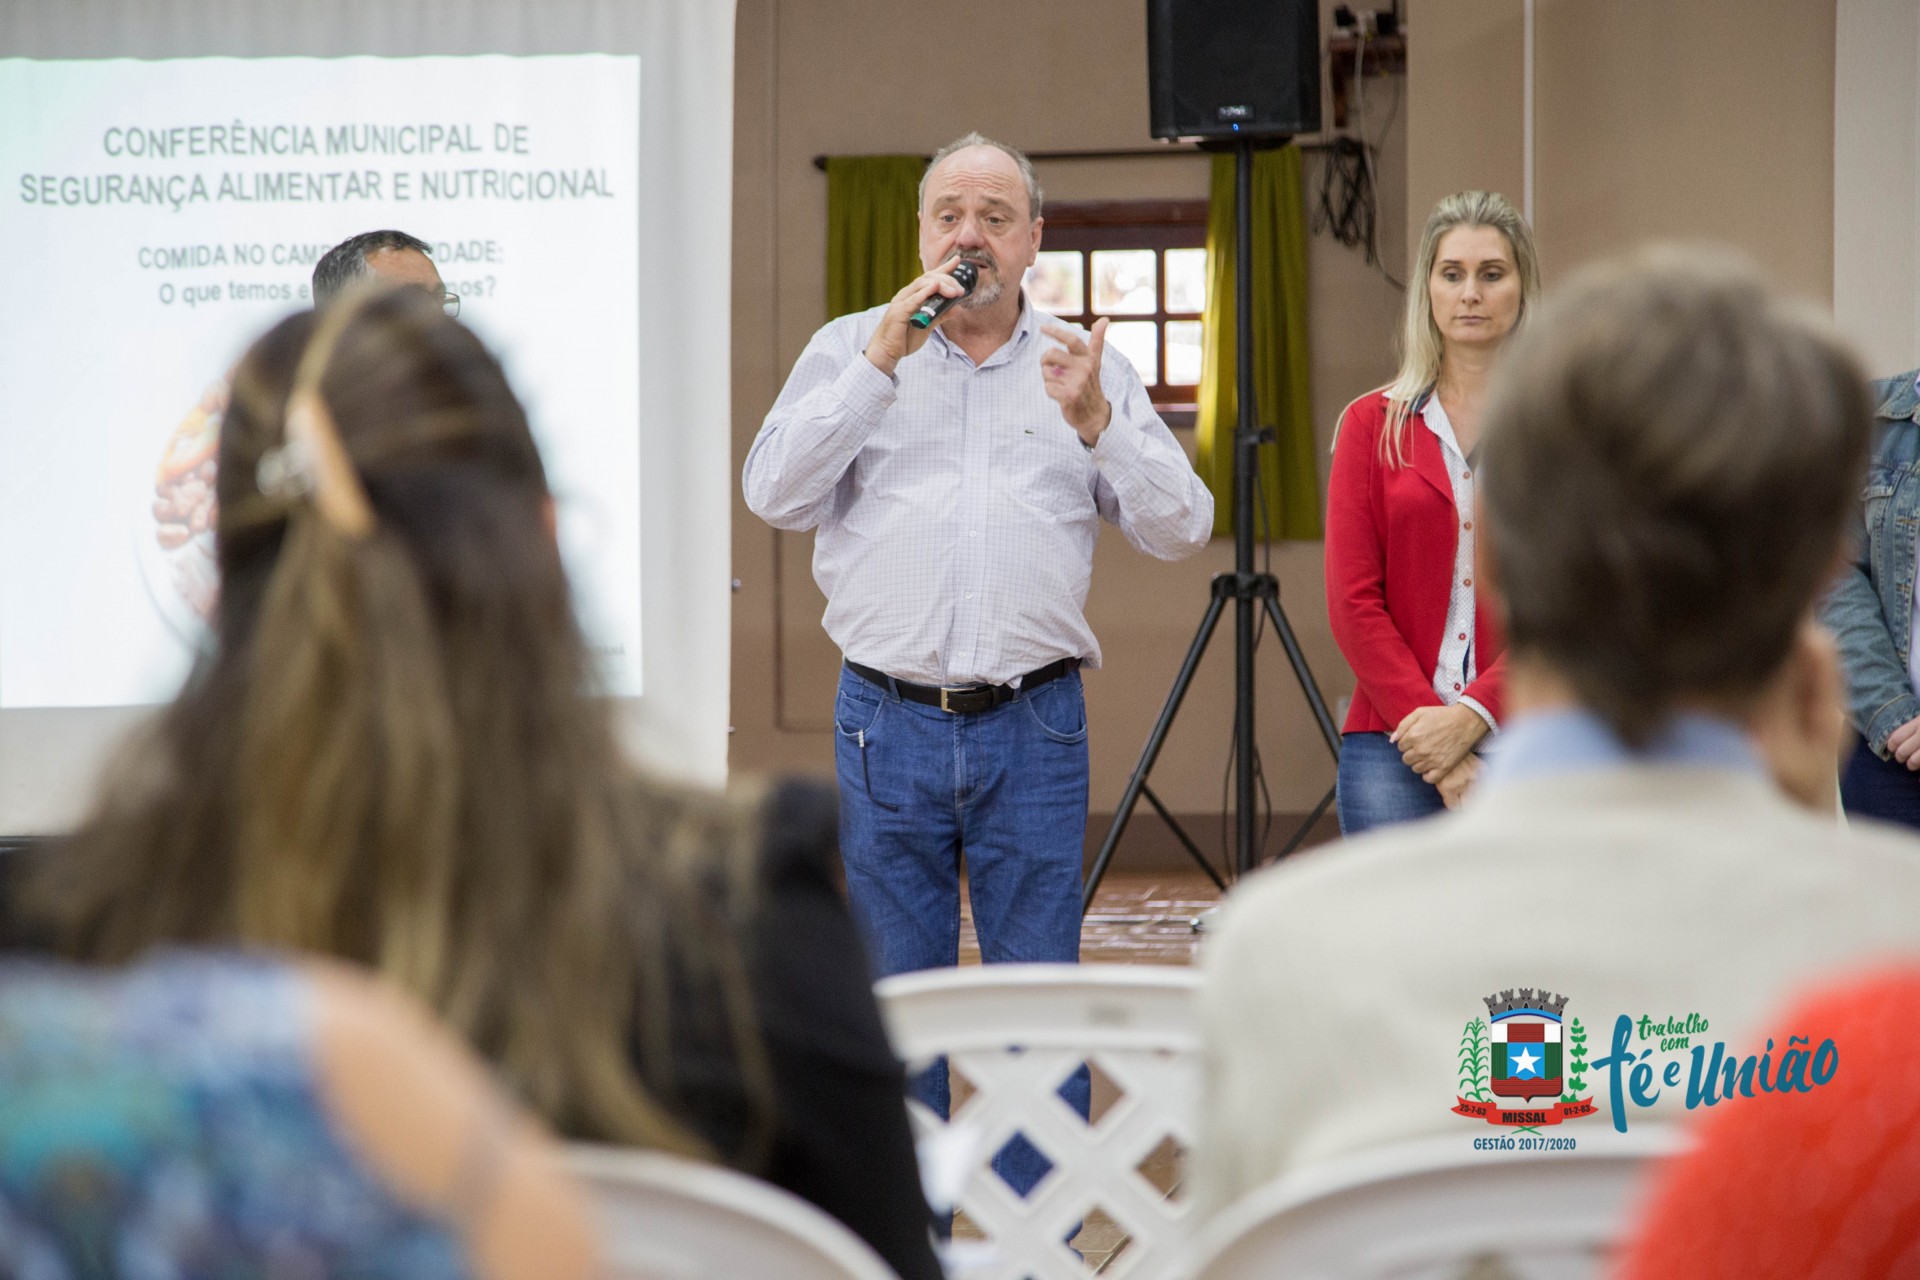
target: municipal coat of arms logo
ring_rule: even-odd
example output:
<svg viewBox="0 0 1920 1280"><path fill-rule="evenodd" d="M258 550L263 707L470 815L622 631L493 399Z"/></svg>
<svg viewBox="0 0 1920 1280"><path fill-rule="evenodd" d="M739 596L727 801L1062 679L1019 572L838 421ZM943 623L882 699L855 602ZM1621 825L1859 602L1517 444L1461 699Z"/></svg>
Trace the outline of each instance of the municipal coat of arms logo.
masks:
<svg viewBox="0 0 1920 1280"><path fill-rule="evenodd" d="M1586 1095L1586 1030L1578 1019L1566 1019L1568 997L1541 989L1511 989L1483 997L1488 1017L1471 1019L1464 1027L1459 1054L1459 1092L1454 1113L1522 1131L1594 1114L1597 1109Z"/></svg>

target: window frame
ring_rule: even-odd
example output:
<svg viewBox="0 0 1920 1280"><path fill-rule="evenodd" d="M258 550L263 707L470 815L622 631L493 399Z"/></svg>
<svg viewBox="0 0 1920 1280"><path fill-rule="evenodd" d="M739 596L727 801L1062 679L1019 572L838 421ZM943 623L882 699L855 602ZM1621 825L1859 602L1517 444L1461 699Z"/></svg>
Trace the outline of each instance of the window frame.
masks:
<svg viewBox="0 0 1920 1280"><path fill-rule="evenodd" d="M1041 252L1078 251L1082 259L1083 311L1058 318L1088 329L1102 314L1110 314L1113 322L1148 321L1155 323L1159 352L1158 382L1148 386L1149 397L1169 427L1192 428L1197 416L1198 385L1166 385L1166 326L1169 321L1198 321L1204 326L1204 312L1169 312L1166 308L1166 249L1205 248L1209 202L1202 199L1067 202L1045 207ZM1156 310L1151 313L1107 313L1092 311L1094 282L1090 255L1093 251L1153 249L1156 253Z"/></svg>

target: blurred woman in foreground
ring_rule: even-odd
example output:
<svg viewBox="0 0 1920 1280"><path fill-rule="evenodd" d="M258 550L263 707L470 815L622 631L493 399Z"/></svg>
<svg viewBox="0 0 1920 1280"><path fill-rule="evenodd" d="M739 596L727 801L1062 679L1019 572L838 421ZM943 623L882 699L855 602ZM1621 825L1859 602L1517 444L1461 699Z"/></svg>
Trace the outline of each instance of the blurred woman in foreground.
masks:
<svg viewBox="0 0 1920 1280"><path fill-rule="evenodd" d="M594 1269L585 1199L564 1178L553 1141L508 1108L471 1054L392 988L338 963L174 949L115 973L17 958L0 963L0 1275L28 1280L85 1280L105 1276L178 1277L349 1276L369 1280L584 1280Z"/></svg>
<svg viewBox="0 0 1920 1280"><path fill-rule="evenodd" d="M828 879L834 823L830 798L793 786L765 798L723 798L658 786L622 758L575 616L555 537L553 500L527 420L494 358L422 291L370 286L317 312L292 316L261 338L237 368L220 447L216 642L175 702L117 764L94 816L29 876L23 894L27 923L56 950L84 960L124 962L157 943L240 941L360 960L427 1003L497 1066L524 1098L569 1136L721 1158L809 1197L859 1230L903 1276L936 1276L906 1121L901 1074L884 1038L853 928Z"/></svg>

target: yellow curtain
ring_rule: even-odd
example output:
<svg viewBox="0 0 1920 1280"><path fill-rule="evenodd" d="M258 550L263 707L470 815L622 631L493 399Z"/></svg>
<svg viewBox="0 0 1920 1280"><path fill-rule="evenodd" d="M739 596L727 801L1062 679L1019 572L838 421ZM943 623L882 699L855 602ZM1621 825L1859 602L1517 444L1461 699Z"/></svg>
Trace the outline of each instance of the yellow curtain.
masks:
<svg viewBox="0 0 1920 1280"><path fill-rule="evenodd" d="M1259 424L1276 428L1278 443L1260 448L1259 491L1266 501L1254 511L1255 538L1315 540L1323 536L1312 414L1307 316L1307 233L1302 200L1300 151L1294 146L1254 153L1252 179L1252 249L1253 379ZM1213 157L1207 242L1208 278L1202 377L1198 396L1196 468L1215 497L1215 534L1233 532L1233 437L1238 424L1235 290L1235 156L1222 154Z"/></svg>
<svg viewBox="0 0 1920 1280"><path fill-rule="evenodd" d="M917 239L917 187L927 163L924 156L830 156L827 161L828 197L827 298L829 319L884 303L921 272Z"/></svg>

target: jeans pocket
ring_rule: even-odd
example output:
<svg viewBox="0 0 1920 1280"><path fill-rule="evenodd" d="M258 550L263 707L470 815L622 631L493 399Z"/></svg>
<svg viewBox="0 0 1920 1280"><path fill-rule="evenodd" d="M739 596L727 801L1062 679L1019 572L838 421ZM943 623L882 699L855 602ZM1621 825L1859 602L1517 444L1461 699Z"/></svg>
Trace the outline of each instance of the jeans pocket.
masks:
<svg viewBox="0 0 1920 1280"><path fill-rule="evenodd" d="M835 720L836 730L848 750L856 754L862 787L871 802L883 809L896 812L900 806L881 800L874 790L870 755L885 708L885 695L877 695L871 702L842 688L836 700Z"/></svg>
<svg viewBox="0 0 1920 1280"><path fill-rule="evenodd" d="M876 691L871 700L842 688L836 697L835 716L836 731L843 737L863 741L871 739L884 706L884 696Z"/></svg>
<svg viewBox="0 0 1920 1280"><path fill-rule="evenodd" d="M1031 694L1020 699L1033 723L1048 740L1065 745L1075 745L1086 741L1088 731L1082 687L1078 679L1068 676L1054 681Z"/></svg>

